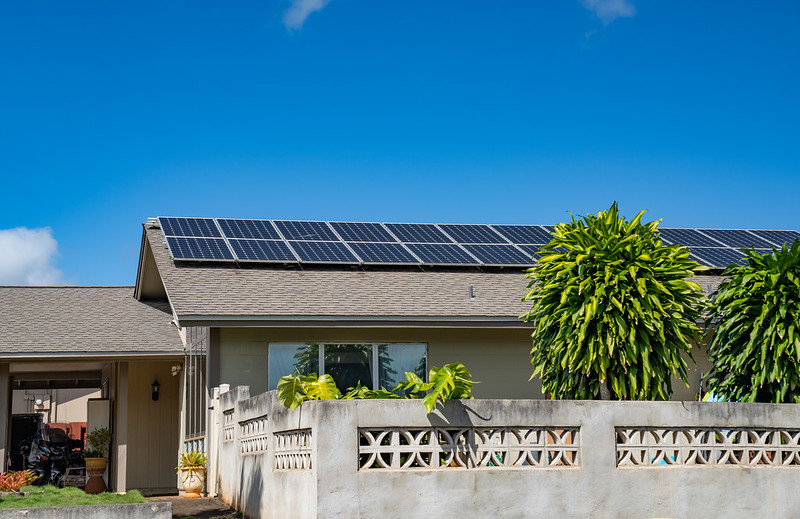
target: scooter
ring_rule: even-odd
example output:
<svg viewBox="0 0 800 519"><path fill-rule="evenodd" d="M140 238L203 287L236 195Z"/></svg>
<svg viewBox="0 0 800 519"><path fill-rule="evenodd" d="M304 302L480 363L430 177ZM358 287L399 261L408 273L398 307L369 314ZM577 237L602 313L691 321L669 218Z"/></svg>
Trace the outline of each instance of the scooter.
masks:
<svg viewBox="0 0 800 519"><path fill-rule="evenodd" d="M63 486L63 479L67 468L72 460L71 451L69 444L69 439L64 432L59 429L51 429L47 426L43 426L33 439L29 448L23 444L23 456L27 452L28 468L32 470L39 476L34 485L53 485L59 487Z"/></svg>

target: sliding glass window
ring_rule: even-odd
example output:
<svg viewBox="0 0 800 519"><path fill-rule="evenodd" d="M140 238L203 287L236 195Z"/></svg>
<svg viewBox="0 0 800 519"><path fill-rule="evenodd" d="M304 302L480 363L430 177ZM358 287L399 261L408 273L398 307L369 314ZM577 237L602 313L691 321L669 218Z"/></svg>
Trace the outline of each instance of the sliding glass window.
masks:
<svg viewBox="0 0 800 519"><path fill-rule="evenodd" d="M341 391L359 384L374 389L385 388L391 390L400 382L406 380L404 372L413 372L425 380L427 369L427 349L424 343L269 343L269 389L276 389L279 378L289 374L327 373L333 377Z"/></svg>

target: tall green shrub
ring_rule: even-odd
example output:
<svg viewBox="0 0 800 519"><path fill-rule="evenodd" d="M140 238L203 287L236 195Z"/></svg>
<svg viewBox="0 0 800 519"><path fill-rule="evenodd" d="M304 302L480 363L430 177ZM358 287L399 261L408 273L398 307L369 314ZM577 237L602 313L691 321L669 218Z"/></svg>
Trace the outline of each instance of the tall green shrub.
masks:
<svg viewBox="0 0 800 519"><path fill-rule="evenodd" d="M790 248L785 243L780 250L775 249L772 253L762 254L752 250L745 250L747 265L730 265L723 273L728 277L711 297L710 318L707 327L710 338L708 349L713 368L707 381L710 391L727 400L754 402L800 402L800 241L795 241Z"/></svg>
<svg viewBox="0 0 800 519"><path fill-rule="evenodd" d="M620 215L615 202L608 210L572 219L555 227L552 241L541 249L546 254L527 272L529 293L522 300L532 302L531 310L521 317L533 323L531 363L534 367L533 376L542 376L543 391L556 398L587 399L606 398L648 400L666 399L672 394L671 377L676 376L687 384L685 355L691 358L691 341L699 335L697 320L701 314L703 296L699 285L685 280L701 267L689 258L687 247L662 244L658 232L659 221L642 224L643 211L630 221Z"/></svg>

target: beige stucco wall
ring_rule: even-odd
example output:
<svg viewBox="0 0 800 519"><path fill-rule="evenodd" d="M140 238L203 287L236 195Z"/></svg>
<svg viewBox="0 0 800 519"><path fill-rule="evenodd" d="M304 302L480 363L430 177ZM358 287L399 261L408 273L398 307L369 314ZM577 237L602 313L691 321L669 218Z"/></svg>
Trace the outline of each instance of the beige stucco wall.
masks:
<svg viewBox="0 0 800 519"><path fill-rule="evenodd" d="M155 491L175 491L177 479L174 468L177 462L177 455L179 447L179 377L173 377L170 373L170 368L174 362L130 362L128 366L127 467L127 489L149 489ZM151 399L152 384L156 378L160 385L160 394L158 402Z"/></svg>
<svg viewBox="0 0 800 519"><path fill-rule="evenodd" d="M268 342L420 342L428 344L428 366L440 366L447 363L460 362L468 367L477 381L473 393L476 398L543 398L539 380L529 381L532 370L530 363L530 329L511 329L419 328L414 329L392 328L224 328L220 329L217 344L212 343L212 348L218 348L219 368L219 383L233 386L249 385L254 396L267 390L268 362ZM673 380L674 400L695 400L698 392L700 374L708 370L707 355L698 348L693 355L698 362L696 366L689 362L689 379L692 385L688 388L680 382Z"/></svg>

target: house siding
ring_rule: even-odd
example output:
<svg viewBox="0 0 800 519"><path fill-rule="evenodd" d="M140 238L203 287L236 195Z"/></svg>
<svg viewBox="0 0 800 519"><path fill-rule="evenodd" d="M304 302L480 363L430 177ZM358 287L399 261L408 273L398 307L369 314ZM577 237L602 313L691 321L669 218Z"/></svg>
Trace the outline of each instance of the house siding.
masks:
<svg viewBox="0 0 800 519"><path fill-rule="evenodd" d="M268 390L268 343L273 342L391 342L427 343L428 348L428 366L441 366L447 363L458 362L465 364L479 383L474 386L473 395L477 398L533 399L544 398L539 379L531 380L530 351L530 329L464 329L442 328L408 329L398 328L362 329L322 328L219 328L219 342L211 346L216 349L209 358L219 358L218 366L209 366L212 378L219 376L219 383L235 387L240 385L249 386L253 395ZM677 381L673 382L674 400L693 400L697 398L700 375L709 368L706 352L696 347L694 354L697 365L689 364L688 376L691 383L689 388Z"/></svg>
<svg viewBox="0 0 800 519"><path fill-rule="evenodd" d="M162 492L177 491L177 477L175 471L179 446L179 425L178 418L180 377L171 376L170 369L174 362L130 362L128 366L127 467L127 488L134 488L157 493ZM157 379L160 385L158 402L151 399L153 381Z"/></svg>

